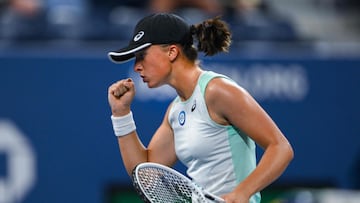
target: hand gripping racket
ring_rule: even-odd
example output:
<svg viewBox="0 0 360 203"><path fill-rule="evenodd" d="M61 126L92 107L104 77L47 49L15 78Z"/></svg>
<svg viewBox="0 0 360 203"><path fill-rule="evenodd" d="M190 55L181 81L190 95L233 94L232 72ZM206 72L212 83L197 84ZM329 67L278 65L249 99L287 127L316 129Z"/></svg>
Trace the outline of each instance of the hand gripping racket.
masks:
<svg viewBox="0 0 360 203"><path fill-rule="evenodd" d="M188 178L175 170L166 166L155 163L148 162L137 165L133 171L132 176L133 184L136 190L143 200L147 203L226 203L223 199L212 194L203 189L197 185Z"/></svg>

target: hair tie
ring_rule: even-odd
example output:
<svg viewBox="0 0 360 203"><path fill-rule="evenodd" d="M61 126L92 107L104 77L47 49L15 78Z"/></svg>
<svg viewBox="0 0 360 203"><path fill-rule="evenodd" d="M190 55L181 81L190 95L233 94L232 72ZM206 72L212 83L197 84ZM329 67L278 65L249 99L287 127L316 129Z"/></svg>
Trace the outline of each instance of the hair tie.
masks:
<svg viewBox="0 0 360 203"><path fill-rule="evenodd" d="M195 25L191 25L190 28L190 34L192 35L196 34L196 26Z"/></svg>
<svg viewBox="0 0 360 203"><path fill-rule="evenodd" d="M202 23L203 27L206 29L210 28L214 25L213 24L208 22L209 21L206 21Z"/></svg>

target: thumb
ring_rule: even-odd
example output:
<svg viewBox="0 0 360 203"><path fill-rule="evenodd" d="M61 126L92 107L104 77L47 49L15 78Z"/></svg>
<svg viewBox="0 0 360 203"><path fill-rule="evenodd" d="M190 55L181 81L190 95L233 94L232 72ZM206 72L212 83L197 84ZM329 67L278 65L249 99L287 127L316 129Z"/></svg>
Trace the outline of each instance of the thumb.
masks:
<svg viewBox="0 0 360 203"><path fill-rule="evenodd" d="M124 84L127 88L130 88L133 84L133 80L130 78L126 79L126 80Z"/></svg>
<svg viewBox="0 0 360 203"><path fill-rule="evenodd" d="M133 90L134 90L134 83L132 79L130 78L126 79L127 80L123 83L124 87L128 90L126 91Z"/></svg>

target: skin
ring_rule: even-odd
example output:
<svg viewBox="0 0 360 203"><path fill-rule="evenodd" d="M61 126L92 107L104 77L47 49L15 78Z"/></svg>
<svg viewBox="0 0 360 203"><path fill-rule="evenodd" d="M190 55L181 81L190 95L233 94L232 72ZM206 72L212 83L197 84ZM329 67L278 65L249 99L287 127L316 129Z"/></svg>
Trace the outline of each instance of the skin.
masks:
<svg viewBox="0 0 360 203"><path fill-rule="evenodd" d="M211 118L216 122L222 125L233 125L241 129L251 137L258 145L264 149L264 153L255 170L231 192L222 196L227 203L248 203L251 196L266 187L281 175L286 168L293 157L293 151L291 146L286 138L270 117L253 98L248 92L236 84L221 78L216 78L210 81L206 89L205 98ZM136 55L134 70L140 75L150 88L154 88L166 84L170 85L175 89L182 100L187 100L192 94L202 70L195 62L189 60L183 55L181 47L177 45L162 46L160 45L152 45L143 53ZM174 137L172 129L168 122L168 113L170 105L161 124L147 147L142 144L136 132L132 132L126 136L118 137L118 142L125 167L130 176L133 168L138 164L149 161L171 166L177 161L174 145ZM135 94L134 82L130 79L123 79L111 85L108 90L108 97L113 116L124 116L130 112L130 106Z"/></svg>

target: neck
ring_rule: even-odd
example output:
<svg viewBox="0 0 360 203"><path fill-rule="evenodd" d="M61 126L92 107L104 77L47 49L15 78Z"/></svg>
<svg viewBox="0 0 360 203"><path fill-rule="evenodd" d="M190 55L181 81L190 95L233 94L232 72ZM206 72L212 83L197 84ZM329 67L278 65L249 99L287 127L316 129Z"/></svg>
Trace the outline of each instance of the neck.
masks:
<svg viewBox="0 0 360 203"><path fill-rule="evenodd" d="M199 77L202 71L200 67L196 65L192 65L194 66L187 66L189 67L184 66L183 68L178 68L175 74L174 73L173 81L170 85L175 89L180 98L184 101L190 98L197 84L198 80Z"/></svg>

